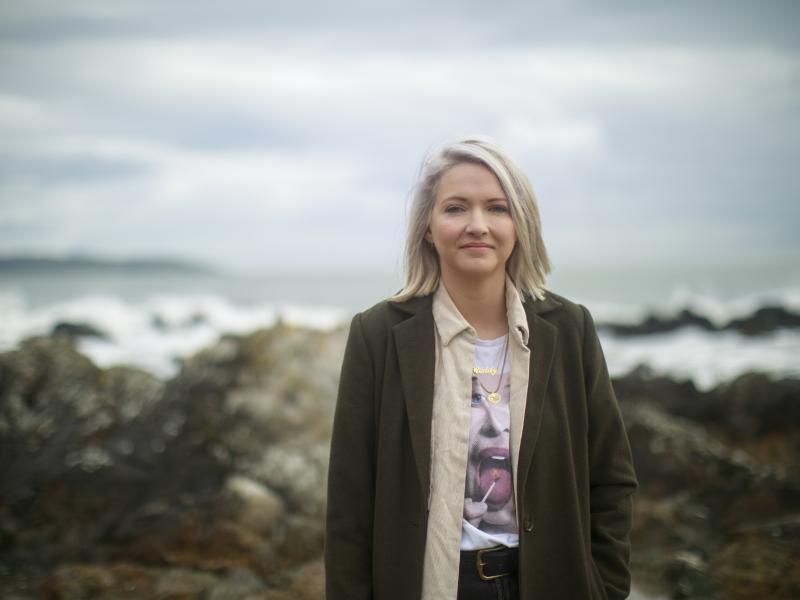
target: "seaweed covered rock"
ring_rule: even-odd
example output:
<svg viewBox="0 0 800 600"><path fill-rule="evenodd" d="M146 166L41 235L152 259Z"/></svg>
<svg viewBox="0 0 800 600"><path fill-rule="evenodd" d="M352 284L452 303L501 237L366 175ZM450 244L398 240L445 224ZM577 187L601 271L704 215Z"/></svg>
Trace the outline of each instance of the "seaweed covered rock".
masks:
<svg viewBox="0 0 800 600"><path fill-rule="evenodd" d="M676 381L668 377L655 375L643 366L614 381L614 387L622 404L643 399L670 415L685 419L704 429L713 439L726 445L729 449L743 451L760 462L787 474L791 478L800 479L800 380L791 378L775 379L763 373L747 372L708 391L699 391L690 380Z"/></svg>
<svg viewBox="0 0 800 600"><path fill-rule="evenodd" d="M100 369L75 349L70 339L62 335L29 339L0 358L0 468L4 474L0 488L0 597L127 597L148 598L175 592L182 597L272 597L282 589L302 598L304 580L295 580L291 573L320 558L322 547L322 520L330 427L345 331L328 333L280 325L242 337L228 337L185 361L177 377L165 382L139 370L125 367Z"/></svg>
<svg viewBox="0 0 800 600"><path fill-rule="evenodd" d="M800 480L782 460L766 460L750 451L765 437L784 435L787 443L797 435L796 416L800 407L795 381L771 382L750 374L705 394L706 406L696 407L680 398L681 384L655 379L652 393L648 393L646 380L624 381L618 388L640 486L635 505L632 565L636 581L675 598L743 598L748 597L795 598L796 587L787 583L796 577L797 552L800 545L800 530L796 527L769 528L761 524L794 522L800 503ZM756 421L762 428L742 433L741 422ZM775 582L774 573L783 569L786 573L779 584ZM765 400L761 403L747 396L746 391ZM729 405L728 414L722 416L721 403ZM752 384L760 381L761 393ZM758 546L759 553L749 553Z"/></svg>

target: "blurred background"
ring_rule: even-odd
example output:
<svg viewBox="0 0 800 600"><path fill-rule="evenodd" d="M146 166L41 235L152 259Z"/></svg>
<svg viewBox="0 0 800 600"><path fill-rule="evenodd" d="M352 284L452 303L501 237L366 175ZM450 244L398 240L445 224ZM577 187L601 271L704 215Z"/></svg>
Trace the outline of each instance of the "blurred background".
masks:
<svg viewBox="0 0 800 600"><path fill-rule="evenodd" d="M796 34L800 8L795 2L559 2L323 3L92 1L4 1L0 7L0 396L3 480L0 501L0 588L6 597L173 597L319 597L321 521L329 423L348 318L400 288L408 195L425 151L446 139L475 132L492 136L518 160L536 189L553 270L549 288L589 307L596 319L628 425L643 485L634 541L635 594L654 597L792 597L800 586L798 387L800 372L800 177L800 47ZM266 555L282 569L264 569ZM752 566L745 557L770 557Z"/></svg>

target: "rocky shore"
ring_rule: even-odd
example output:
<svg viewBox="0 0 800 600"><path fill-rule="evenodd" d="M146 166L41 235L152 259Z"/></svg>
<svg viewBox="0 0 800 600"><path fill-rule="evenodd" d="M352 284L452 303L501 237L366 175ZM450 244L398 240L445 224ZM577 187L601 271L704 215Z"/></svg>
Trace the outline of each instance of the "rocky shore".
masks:
<svg viewBox="0 0 800 600"><path fill-rule="evenodd" d="M0 356L0 592L3 599L265 599L320 600L323 596L322 540L328 446L345 329L325 333L281 324L242 337L229 336L182 363L178 376L166 381L130 367L99 368L74 348L75 331L65 328L52 336L32 338ZM699 391L689 382L677 382L640 369L615 382L634 452L641 488L637 497L632 562L636 586L647 593L674 598L798 598L800 589L800 380L775 380L752 372L709 391Z"/></svg>
<svg viewBox="0 0 800 600"><path fill-rule="evenodd" d="M675 598L712 598L739 599L800 597L800 406L800 380L771 380L764 375L749 373L707 392L698 392L690 382L679 382L651 376L643 369L614 381L634 454L640 489L636 499L632 562L634 579L640 588Z"/></svg>
<svg viewBox="0 0 800 600"><path fill-rule="evenodd" d="M781 306L762 306L749 315L731 319L723 324L715 324L706 316L695 312L690 309L682 309L677 314L670 316L649 315L639 323L631 324L616 323L610 322L598 324L598 328L619 336L638 336L665 333L677 330L683 327L695 327L707 332L713 332L734 331L747 336L753 336L764 335L782 329L794 329L800 327L800 314Z"/></svg>

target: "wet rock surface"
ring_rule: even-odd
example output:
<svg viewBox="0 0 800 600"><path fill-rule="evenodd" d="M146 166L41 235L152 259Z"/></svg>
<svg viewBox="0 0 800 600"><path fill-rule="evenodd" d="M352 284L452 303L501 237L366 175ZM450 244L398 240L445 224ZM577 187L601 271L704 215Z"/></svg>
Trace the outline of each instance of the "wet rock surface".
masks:
<svg viewBox="0 0 800 600"><path fill-rule="evenodd" d="M750 373L702 394L689 383L650 377L644 369L615 382L634 455L640 488L636 499L632 562L634 577L640 587L673 598L800 598L800 441L800 382L793 380L771 380L766 376Z"/></svg>
<svg viewBox="0 0 800 600"><path fill-rule="evenodd" d="M321 558L328 446L345 329L327 333L279 325L244 336L229 336L184 362L178 375L166 382L131 367L98 368L76 350L70 336L31 338L0 359L0 598L91 598L322 599L324 576ZM632 565L638 589L664 598L800 598L800 382L749 373L707 392L641 369L614 381L631 441L641 487L636 500Z"/></svg>
<svg viewBox="0 0 800 600"><path fill-rule="evenodd" d="M759 308L749 315L732 319L721 325L714 324L710 319L689 309L683 309L671 316L649 315L639 323L630 324L607 322L599 323L598 328L619 336L638 336L671 332L684 327L694 327L709 332L735 331L747 336L764 335L780 329L790 329L800 327L800 314L787 309L781 306L768 306Z"/></svg>
<svg viewBox="0 0 800 600"><path fill-rule="evenodd" d="M185 362L176 378L165 382L133 368L100 369L76 351L69 335L27 339L19 348L0 356L0 598L321 598L323 577L320 564L328 442L345 331L323 333L281 325L242 337L228 337Z"/></svg>
<svg viewBox="0 0 800 600"><path fill-rule="evenodd" d="M91 337L103 339L108 339L108 335L96 328L88 324L84 323L58 322L52 329L51 336L62 336L72 340L83 337Z"/></svg>

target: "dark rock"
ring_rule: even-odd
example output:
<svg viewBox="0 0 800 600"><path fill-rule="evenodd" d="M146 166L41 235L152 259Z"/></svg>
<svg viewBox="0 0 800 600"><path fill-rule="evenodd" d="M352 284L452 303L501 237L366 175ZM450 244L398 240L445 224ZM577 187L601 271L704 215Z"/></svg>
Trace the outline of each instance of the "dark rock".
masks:
<svg viewBox="0 0 800 600"><path fill-rule="evenodd" d="M55 337L64 337L68 339L75 339L83 337L92 337L102 339L109 339L108 335L100 330L86 323L80 323L60 322L55 325L51 331L51 335Z"/></svg>
<svg viewBox="0 0 800 600"><path fill-rule="evenodd" d="M726 429L738 441L750 440L775 432L796 433L800 427L800 379L774 379L763 373L745 373L731 381L717 386L711 393L706 401L710 417L716 424Z"/></svg>
<svg viewBox="0 0 800 600"><path fill-rule="evenodd" d="M800 598L800 519L796 515L789 520L769 522L743 527L731 533L712 561L711 568L712 578L722 591L722 597L734 600L744 600L753 598L788 599Z"/></svg>
<svg viewBox="0 0 800 600"><path fill-rule="evenodd" d="M736 331L745 335L761 335L770 333L777 330L800 327L800 314L788 310L780 306L760 307L749 316L733 319L724 325L718 327L707 318L688 309L683 309L674 316L663 316L649 315L642 322L635 324L625 324L609 322L598 322L598 328L618 336L636 336L666 333L685 327L693 326L707 332Z"/></svg>
<svg viewBox="0 0 800 600"><path fill-rule="evenodd" d="M57 568L41 585L41 596L48 600L79 600L90 598L100 600L125 598L154 597L157 580L157 574L153 570L125 563L110 566L71 564L65 564Z"/></svg>
<svg viewBox="0 0 800 600"><path fill-rule="evenodd" d="M762 335L780 329L800 327L800 314L789 311L782 307L777 306L759 308L755 313L748 317L732 320L726 325L724 329L734 330L747 335Z"/></svg>
<svg viewBox="0 0 800 600"><path fill-rule="evenodd" d="M745 373L706 392L698 391L691 380L676 381L666 376L655 376L647 367L641 367L628 374L614 379L614 388L621 402L644 397L672 415L687 418L697 423L723 431L738 442L776 432L796 431L800 426L800 379L775 379L763 373L751 372Z"/></svg>
<svg viewBox="0 0 800 600"><path fill-rule="evenodd" d="M165 331L170 328L168 324L164 318L160 314L155 314L150 318L151 326L155 329L161 331Z"/></svg>
<svg viewBox="0 0 800 600"><path fill-rule="evenodd" d="M708 575L708 566L706 558L695 552L685 550L676 552L672 555L664 573L665 581L672 591L672 598L690 599L711 598L717 597L718 590L714 581Z"/></svg>
<svg viewBox="0 0 800 600"><path fill-rule="evenodd" d="M321 555L327 449L339 367L346 332L322 333L284 325L242 337L226 336L218 344L185 361L180 374L168 382L131 368L98 369L64 337L28 339L18 349L0 355L0 495L0 596L42 594L49 598L254 597L270 597L294 584L290 572ZM262 592L243 584L241 597L233 592L232 573L251 573Z"/></svg>
<svg viewBox="0 0 800 600"><path fill-rule="evenodd" d="M651 315L639 324L629 324L599 323L598 328L619 336L633 336L657 334L670 332L686 326L694 326L706 331L716 331L716 327L710 320L687 309L684 309L674 317L659 317Z"/></svg>
<svg viewBox="0 0 800 600"><path fill-rule="evenodd" d="M795 513L800 505L800 482L788 475L786 469L762 463L735 445L724 443L702 425L667 413L654 403L642 397L636 399L630 398L622 404L623 414L628 431L640 486L635 505L632 564L635 580L655 585L660 582L662 589L674 598L698 598L717 597L717 589L729 585L724 575L717 577L714 573L724 573L713 560L729 542L731 535L754 518L779 520ZM755 563L743 577L761 581L763 570ZM786 549L780 555L784 565L794 556ZM774 597L757 595L750 597Z"/></svg>
<svg viewBox="0 0 800 600"><path fill-rule="evenodd" d="M640 487L635 506L632 563L635 581L675 598L798 598L790 564L797 565L800 542L796 534L782 534L780 543L760 532L756 540L738 533L755 519L780 521L795 518L800 502L800 381L793 379L776 380L760 373L747 373L706 392L697 390L691 382L656 376L644 367L614 381L631 442Z"/></svg>
<svg viewBox="0 0 800 600"><path fill-rule="evenodd" d="M668 377L654 375L646 368L642 367L625 376L614 379L614 388L622 405L644 398L670 415L686 419L701 426L717 440L730 448L746 452L761 463L771 465L800 481L800 436L796 435L800 428L800 379L775 379L763 373L745 373L708 391L698 391L691 381L675 381Z"/></svg>
<svg viewBox="0 0 800 600"><path fill-rule="evenodd" d="M181 322L176 324L169 323L161 314L153 314L150 319L151 325L156 329L160 331L167 331L171 329L186 329L207 323L208 319L207 316L202 313L193 313L188 318Z"/></svg>
<svg viewBox="0 0 800 600"><path fill-rule="evenodd" d="M656 375L647 366L641 365L626 375L613 378L613 386L619 400L623 403L629 400L638 400L644 397L670 414L691 418L696 414L696 420L702 420L702 415L707 394L698 390L691 379L677 381L668 376Z"/></svg>
<svg viewBox="0 0 800 600"><path fill-rule="evenodd" d="M41 585L41 597L47 600L114 600L154 598L168 600L178 600L198 598L207 598L211 600L266 600L271 597L266 586L257 577L245 570L237 570L230 573L217 574L180 568L156 568L127 563L114 563L109 565L66 564L57 568Z"/></svg>
<svg viewBox="0 0 800 600"><path fill-rule="evenodd" d="M686 420L671 416L645 401L626 405L623 412L634 456L637 475L640 483L640 493L655 498L666 498L681 494L686 495L675 508L685 512L680 517L681 521L693 520L692 528L701 523L708 523L712 530L721 531L749 520L751 509L764 516L776 517L789 512L800 505L800 485L769 465L762 465L749 454L725 445L701 427Z"/></svg>

